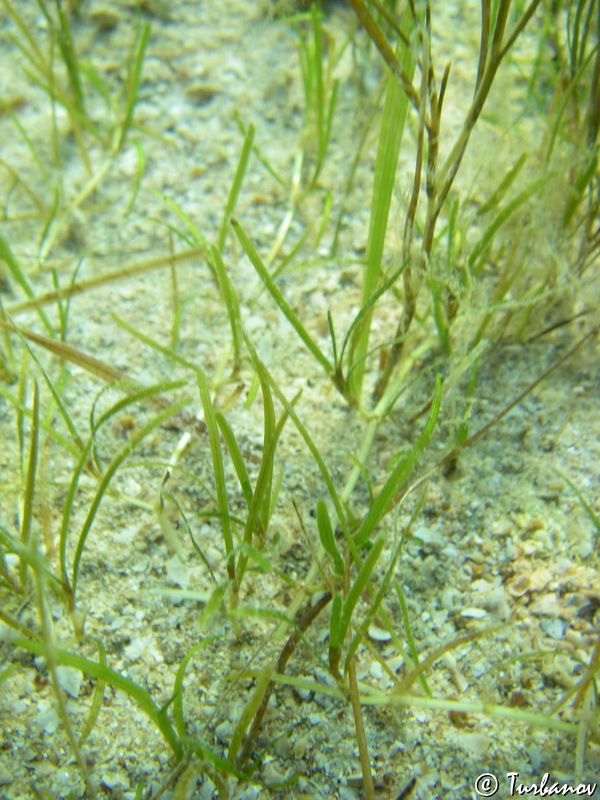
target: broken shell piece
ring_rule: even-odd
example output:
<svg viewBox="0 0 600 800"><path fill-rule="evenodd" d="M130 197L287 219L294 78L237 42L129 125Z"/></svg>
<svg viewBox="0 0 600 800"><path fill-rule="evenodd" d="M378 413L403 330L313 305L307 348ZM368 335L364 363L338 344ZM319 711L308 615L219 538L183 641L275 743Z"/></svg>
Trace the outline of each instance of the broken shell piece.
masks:
<svg viewBox="0 0 600 800"><path fill-rule="evenodd" d="M464 617L477 619L481 619L487 616L487 612L483 609L479 608L472 607L463 609L460 613L460 617Z"/></svg>
<svg viewBox="0 0 600 800"><path fill-rule="evenodd" d="M369 638L373 640L373 641L384 642L390 641L392 637L390 633L374 624L370 624L368 631Z"/></svg>

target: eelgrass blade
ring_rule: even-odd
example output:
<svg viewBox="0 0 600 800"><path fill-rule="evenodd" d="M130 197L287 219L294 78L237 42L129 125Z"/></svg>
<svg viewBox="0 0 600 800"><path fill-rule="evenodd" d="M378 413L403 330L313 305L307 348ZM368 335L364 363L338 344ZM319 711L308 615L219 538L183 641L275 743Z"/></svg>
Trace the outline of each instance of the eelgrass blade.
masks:
<svg viewBox="0 0 600 800"><path fill-rule="evenodd" d="M173 689L173 715L176 730L180 740L187 736L187 732L183 715L183 681L186 667L191 659L197 652L210 643L221 638L217 636L207 637L207 638L190 648L178 666Z"/></svg>
<svg viewBox="0 0 600 800"><path fill-rule="evenodd" d="M52 586L52 590L58 595L63 603L67 602L67 595L65 594L63 584L58 577L51 572L40 559L39 555L30 548L23 546L19 540L13 536L0 525L0 544L4 552L9 553L13 553L18 556L19 560L23 562L33 570L44 573L44 576ZM0 608L0 618L9 626L24 633L28 632L24 629L17 620L14 620L14 624L8 619Z"/></svg>
<svg viewBox="0 0 600 800"><path fill-rule="evenodd" d="M18 117L6 102L0 97L0 108L14 123L27 147L31 153L45 182L49 181L49 173L47 165L44 162L30 136ZM40 214L44 214L44 204L30 187L28 183L22 179L16 171L8 164L0 158L0 162L13 178L14 181L19 183L23 188L25 192L37 209ZM8 216L6 207L3 212Z"/></svg>
<svg viewBox="0 0 600 800"><path fill-rule="evenodd" d="M600 535L600 516L595 511L593 507L574 483L562 472L558 468L553 467L554 472L565 481L577 497L592 523L596 529L598 535Z"/></svg>
<svg viewBox="0 0 600 800"><path fill-rule="evenodd" d="M223 252L231 218L235 208L241 187L247 168L253 145L255 130L254 126L250 124L246 132L242 149L234 178L229 194L225 208L219 234L218 245L219 254Z"/></svg>
<svg viewBox="0 0 600 800"><path fill-rule="evenodd" d="M155 257L90 278L79 281L67 286L12 305L7 310L13 316L20 312L50 304L63 300L99 287L117 282L161 268L170 267L175 264L202 256L205 256L209 249L208 247L198 247L182 251L178 253Z"/></svg>
<svg viewBox="0 0 600 800"><path fill-rule="evenodd" d="M26 294L28 298L33 299L35 295L27 278L19 263L13 254L6 240L0 234L0 261L4 262L15 280ZM53 327L45 313L38 308L38 314L48 333L52 336L54 332Z"/></svg>
<svg viewBox="0 0 600 800"><path fill-rule="evenodd" d="M281 187L285 189L288 186L286 180L281 176L264 155L257 144L253 144L252 150L255 156L268 172ZM234 117L240 131L245 138L250 127L245 125L238 111L234 110Z"/></svg>
<svg viewBox="0 0 600 800"><path fill-rule="evenodd" d="M419 657L411 627L406 600L400 582L396 580L394 586L401 610L406 638L412 660L415 666L419 668L420 664ZM424 691L429 698L434 696L428 684L423 671L419 671L419 680Z"/></svg>
<svg viewBox="0 0 600 800"><path fill-rule="evenodd" d="M361 298L361 308L368 304L377 288L380 277L382 260L392 195L394 187L398 160L407 114L409 100L401 82L390 73L381 123L373 184L366 261ZM365 367L364 358L368 350L372 313L368 311L364 324L353 338L352 362L358 365L352 375L349 392L356 402L360 400ZM410 48L400 39L397 48L402 51L401 65L408 80L412 80L415 67L415 59ZM408 40L415 25L415 21L411 9L406 7L400 27Z"/></svg>
<svg viewBox="0 0 600 800"><path fill-rule="evenodd" d="M181 356L170 347L164 346L154 339L129 323L115 312L111 312L111 316L116 323L134 337L148 346L166 356L170 359L193 371L197 371L199 367Z"/></svg>
<svg viewBox="0 0 600 800"><path fill-rule="evenodd" d="M262 495L258 513L259 531L259 537L263 542L267 533L271 511L272 495L274 460L277 442L287 416L286 411L280 420L280 425L276 425L275 413L273 400L268 381L262 363L256 358L254 365L260 380L263 399L263 459L257 485L261 482L260 487ZM245 543L251 544L250 540Z"/></svg>
<svg viewBox="0 0 600 800"><path fill-rule="evenodd" d="M571 221L586 191L591 184L597 171L598 163L598 154L594 152L585 166L576 176L566 201L562 222L563 226L567 227Z"/></svg>
<svg viewBox="0 0 600 800"><path fill-rule="evenodd" d="M77 669L83 673L99 680L104 681L115 688L120 690L137 703L144 712L160 731L173 752L177 757L181 757L182 751L182 745L166 715L154 702L149 693L133 681L125 677L103 663L99 663L61 648L54 647L53 652L57 663ZM37 656L46 656L44 644L27 638L17 637L13 644Z"/></svg>
<svg viewBox="0 0 600 800"><path fill-rule="evenodd" d="M392 471L359 528L354 537L356 543L359 547L365 544L370 535L384 515L393 499L405 484L412 472L418 459L427 445L434 431L441 404L442 388L441 376L437 375L435 387L428 418L424 427L417 440L409 452L402 457Z"/></svg>
<svg viewBox="0 0 600 800"><path fill-rule="evenodd" d="M523 190L501 210L484 231L479 241L475 245L468 256L468 265L476 276L480 273L484 265L484 257L488 246L497 232L519 207L530 200L536 194L551 180L555 177L555 173L550 172L543 175Z"/></svg>
<svg viewBox="0 0 600 800"><path fill-rule="evenodd" d="M360 337L366 325L368 325L368 315L372 313L373 307L380 297L393 286L406 268L406 261L388 277L370 297L364 305L362 305L354 318L345 335L339 357L339 365L342 365L347 346L354 340ZM351 353L349 357L349 375L355 367L357 362L351 347Z"/></svg>
<svg viewBox="0 0 600 800"><path fill-rule="evenodd" d="M503 178L496 189L483 204L478 208L477 215L481 216L487 213L497 206L503 198L518 176L527 159L527 153L522 153L513 166Z"/></svg>
<svg viewBox="0 0 600 800"><path fill-rule="evenodd" d="M234 434L232 430L224 416L216 411L216 420L228 450L242 490L246 502L249 507L252 500L253 492L252 487L246 466L240 449Z"/></svg>
<svg viewBox="0 0 600 800"><path fill-rule="evenodd" d="M39 436L39 388L36 380L34 380L34 389L30 438L30 449L23 501L23 508L20 540L24 548L31 549L32 526L36 477L38 456ZM19 572L21 587L25 588L27 572L25 562L21 560Z"/></svg>
<svg viewBox="0 0 600 800"><path fill-rule="evenodd" d="M198 623L199 632L203 632L206 628L219 607L223 604L228 588L228 583L225 582L215 587L207 601Z"/></svg>
<svg viewBox="0 0 600 800"><path fill-rule="evenodd" d="M250 700L246 705L235 727L231 740L227 756L227 761L234 766L240 748L251 722L258 710L265 694L270 685L272 674L274 670L272 665L265 667L258 678L257 684L253 692Z"/></svg>
<svg viewBox="0 0 600 800"><path fill-rule="evenodd" d="M356 577L343 603L340 625L339 637L344 641L351 620L357 603L360 598L362 593L366 588L385 544L385 536L382 534L372 545L364 559Z"/></svg>
<svg viewBox="0 0 600 800"><path fill-rule="evenodd" d="M329 666L332 673L336 677L339 673L339 662L344 638L344 634L342 628L342 620L343 598L341 592L337 592L333 595L330 621L329 644Z"/></svg>
<svg viewBox="0 0 600 800"><path fill-rule="evenodd" d="M132 122L135 105L137 101L138 94L146 48L149 40L151 29L150 24L146 22L143 25L133 44L132 53L125 85L125 105L124 116L119 133L117 146L117 150L121 149L124 143Z"/></svg>
<svg viewBox="0 0 600 800"><path fill-rule="evenodd" d="M207 428L211 452L213 471L218 503L219 515L227 562L227 571L230 582L235 583L236 576L233 541L222 454L218 427L207 381L203 371L198 368L197 373L197 380Z"/></svg>
<svg viewBox="0 0 600 800"><path fill-rule="evenodd" d="M79 736L79 745L82 745L92 732L103 704L105 683L103 679L98 679L94 688L92 700L88 717L85 725ZM104 645L100 639L95 637L88 637L97 644L99 665L107 666L106 661L106 651Z"/></svg>
<svg viewBox="0 0 600 800"><path fill-rule="evenodd" d="M325 463L312 438L296 413L292 405L287 399L267 370L269 382L275 394L290 416L312 455L322 475L331 498L347 544L354 560L357 564L361 562L359 553L350 531L346 513L343 507Z"/></svg>
<svg viewBox="0 0 600 800"><path fill-rule="evenodd" d="M19 329L15 325L15 330L25 348L28 350L29 354L36 364L42 375L52 395L66 426L77 449L81 450L84 445L75 425L63 401L40 361L37 357L35 353L29 345Z"/></svg>
<svg viewBox="0 0 600 800"><path fill-rule="evenodd" d="M101 502L117 469L150 432L168 420L189 403L189 398L184 398L158 414L136 434L130 440L113 459L105 471L90 507L78 538L73 561L71 591L74 599L76 590L80 563L86 540ZM69 518L80 474L92 443L93 437L82 456L73 477L65 505L61 535L61 560L63 567L63 575L66 564L66 547Z"/></svg>
<svg viewBox="0 0 600 800"><path fill-rule="evenodd" d="M344 571L344 561L337 547L327 507L323 500L318 500L316 509L318 530L321 542L325 550L333 558L335 572L339 575L342 575Z"/></svg>
<svg viewBox="0 0 600 800"><path fill-rule="evenodd" d="M189 235L196 246L201 249L205 258L210 252L210 245L208 241L196 224L186 212L181 207L181 206L161 192L154 189L153 194L164 202L166 206L172 210L176 215L186 226Z"/></svg>
<svg viewBox="0 0 600 800"><path fill-rule="evenodd" d="M211 247L212 260L228 315L231 331L234 351L235 367L237 368L241 355L242 335L242 322L239 301L233 285L228 274L220 252L216 247Z"/></svg>
<svg viewBox="0 0 600 800"><path fill-rule="evenodd" d="M296 331L311 353L324 369L328 375L333 376L335 370L333 365L320 349L315 340L311 337L298 317L289 305L276 285L250 240L237 220L232 219L231 223L241 245L262 281L274 300Z"/></svg>
<svg viewBox="0 0 600 800"><path fill-rule="evenodd" d="M349 646L345 661L344 672L347 673L351 662L366 634L368 629L379 610L385 596L386 596L389 585L393 578L398 558L405 539L404 534L398 542L390 559L383 579L374 597L370 600L370 604L367 612Z"/></svg>
<svg viewBox="0 0 600 800"><path fill-rule="evenodd" d="M72 93L75 98L79 110L85 115L85 105L79 69L79 61L74 47L69 20L68 14L66 14L59 0L55 0L56 13L58 17L59 27L57 38L58 46L69 77L69 81ZM44 11L45 4L42 0L39 4ZM47 16L50 23L51 21L48 14Z"/></svg>
<svg viewBox="0 0 600 800"><path fill-rule="evenodd" d="M268 375L266 369L253 350L251 349L254 364L258 374L263 392L264 418L264 445L261 466L248 512L248 516L244 532L244 544L251 545L254 533L258 534L262 546L267 533L272 501L271 491L274 459L278 441L288 416L287 408L283 413L276 424L271 394L268 383ZM239 586L245 572L249 558L248 552L242 549L239 556L236 574ZM292 401L291 406L295 403L299 396L299 392ZM247 339L247 344L251 347Z"/></svg>
<svg viewBox="0 0 600 800"><path fill-rule="evenodd" d="M127 216L131 213L138 195L145 169L146 160L144 150L141 143L137 140L133 140L132 143L135 148L137 156L136 175L130 199L125 211L125 215Z"/></svg>
<svg viewBox="0 0 600 800"><path fill-rule="evenodd" d="M228 760L222 758L197 738L186 737L182 739L182 745L188 750L194 752L199 759L204 763L211 764L217 771L217 773L225 773L234 776L244 783L249 783L251 780L251 776L240 769ZM223 793L224 798L227 795Z"/></svg>

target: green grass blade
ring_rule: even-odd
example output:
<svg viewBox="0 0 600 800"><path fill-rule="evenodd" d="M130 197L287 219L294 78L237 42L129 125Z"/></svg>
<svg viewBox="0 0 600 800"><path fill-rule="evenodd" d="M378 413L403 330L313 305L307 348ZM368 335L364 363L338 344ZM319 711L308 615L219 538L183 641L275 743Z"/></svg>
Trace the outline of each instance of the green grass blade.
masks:
<svg viewBox="0 0 600 800"><path fill-rule="evenodd" d="M285 410L275 425L274 418L268 424L268 437L267 433L267 425L265 425L265 443L261 465L250 507L244 533L244 545L251 546L253 534L257 533L262 545L267 534L272 498L270 493L272 482L274 459L278 441L289 413ZM238 579L239 585L245 572L249 558L249 549L246 547L241 550L236 574ZM292 405L297 401L299 394L292 401ZM264 366L259 362L261 371L264 370Z"/></svg>
<svg viewBox="0 0 600 800"><path fill-rule="evenodd" d="M349 527L347 517L326 465L320 453L308 431L296 413L292 405L281 391L272 377L267 371L270 384L275 394L290 416L312 455L320 471L332 501L339 521L344 533L345 539L353 558L356 563L361 563L360 556Z"/></svg>
<svg viewBox="0 0 600 800"><path fill-rule="evenodd" d="M98 678L95 686L89 713L86 723L83 730L80 735L78 744L82 745L91 733L96 722L103 704L105 681ZM106 661L106 653L105 648L101 640L94 637L89 637L96 643L98 651L98 658L100 665L107 666Z"/></svg>
<svg viewBox="0 0 600 800"><path fill-rule="evenodd" d="M287 182L277 171L263 154L259 147L255 144L252 149L255 156L266 170L283 189L287 189ZM237 109L234 113L234 117L238 128L244 137L247 135L248 129L249 126L246 126L241 118Z"/></svg>
<svg viewBox="0 0 600 800"><path fill-rule="evenodd" d="M63 585L59 578L50 571L41 559L38 553L27 547L23 546L19 540L10 534L7 530L0 526L0 544L3 550L7 553L14 553L22 561L38 573L42 573L51 585L52 589L60 598L64 604L67 600L67 595L65 594ZM24 630L16 620L15 624L10 626L23 632ZM10 624L5 616L1 616L2 620Z"/></svg>
<svg viewBox="0 0 600 800"><path fill-rule="evenodd" d="M54 385L34 351L29 345L17 327L15 325L15 331L20 338L23 345L28 351L41 373L52 395L74 444L79 451L84 447L83 442L69 413Z"/></svg>
<svg viewBox="0 0 600 800"><path fill-rule="evenodd" d="M252 150L255 132L254 126L250 124L246 132L240 157L234 178L225 208L219 235L218 246L219 253L223 252L231 218L234 211Z"/></svg>
<svg viewBox="0 0 600 800"><path fill-rule="evenodd" d="M588 502L582 493L577 487L565 474L555 467L553 469L559 477L565 481L574 493L587 514L599 535L600 535L600 516L595 511L590 502Z"/></svg>
<svg viewBox="0 0 600 800"><path fill-rule="evenodd" d="M263 443L263 459L260 473L262 497L259 507L258 520L259 524L260 538L264 539L267 532L270 516L275 451L280 432L287 416L285 412L278 425L276 425L274 405L268 381L262 363L256 358L254 365L260 380L263 399L263 424L264 428Z"/></svg>
<svg viewBox="0 0 600 800"><path fill-rule="evenodd" d="M55 0L56 12L58 17L59 27L57 38L59 49L68 74L71 91L76 100L77 106L82 113L85 113L85 105L79 69L79 60L75 51L69 20L68 14L66 14L59 0ZM44 9L46 4L40 1L40 6ZM49 15L47 15L48 21L51 22Z"/></svg>
<svg viewBox="0 0 600 800"><path fill-rule="evenodd" d="M158 352L166 356L176 362L195 372L199 367L176 353L172 348L164 346L151 337L143 333L114 312L110 313L115 322L131 335Z"/></svg>
<svg viewBox="0 0 600 800"><path fill-rule="evenodd" d="M242 346L242 322L239 301L232 283L228 275L220 251L215 247L211 247L212 260L228 315L232 336L234 351L235 366L237 367L240 359Z"/></svg>
<svg viewBox="0 0 600 800"><path fill-rule="evenodd" d="M183 681L186 667L193 656L205 646L211 642L218 640L221 637L215 636L207 638L190 648L180 663L178 667L174 683L173 693L174 697L173 702L173 715L176 730L180 740L187 736L187 732L183 715Z"/></svg>
<svg viewBox="0 0 600 800"><path fill-rule="evenodd" d="M161 200L185 225L195 247L199 247L203 249L205 258L210 255L210 244L202 232L191 218L178 204L156 189L152 189L153 194Z"/></svg>
<svg viewBox="0 0 600 800"><path fill-rule="evenodd" d="M359 528L354 538L358 547L365 544L368 538L383 516L396 495L407 481L415 466L418 459L427 445L434 431L441 404L442 390L441 376L437 375L435 387L428 419L419 437L409 452L402 456L392 471Z"/></svg>
<svg viewBox="0 0 600 800"><path fill-rule="evenodd" d="M372 311L373 307L380 297L392 287L406 268L406 261L393 274L382 283L365 304L361 306L359 310L348 329L344 338L339 358L339 365L343 363L344 356L347 346L355 339L361 335L361 332L368 323L368 316ZM351 365L356 364L356 360L351 353L349 360Z"/></svg>
<svg viewBox="0 0 600 800"><path fill-rule="evenodd" d="M315 341L307 331L302 323L282 295L254 247L237 220L232 218L231 222L239 241L256 271L274 300L311 353L324 369L328 375L333 376L335 371L334 366L323 353Z"/></svg>
<svg viewBox="0 0 600 800"><path fill-rule="evenodd" d="M527 153L522 153L512 168L508 172L502 180L496 189L477 211L478 216L486 214L498 205L514 182L519 174L527 159Z"/></svg>
<svg viewBox="0 0 600 800"><path fill-rule="evenodd" d="M218 412L215 415L217 423L227 447L243 493L247 504L249 507L252 500L253 492L250 480L242 454L234 434L225 417Z"/></svg>
<svg viewBox="0 0 600 800"><path fill-rule="evenodd" d="M420 670L420 662L410 622L406 600L401 586L399 582L395 580L394 586L399 602L401 610L405 632L411 657L415 668L419 671L419 680L427 697L433 697L433 694L428 684L423 671Z"/></svg>
<svg viewBox="0 0 600 800"><path fill-rule="evenodd" d="M32 413L32 421L30 439L30 447L23 502L23 508L20 539L23 547L29 549L31 545L36 473L37 469L39 440L39 389L37 383L34 379L34 391ZM19 568L21 586L25 589L26 577L26 565L22 560Z"/></svg>
<svg viewBox="0 0 600 800"><path fill-rule="evenodd" d="M206 603L205 607L199 619L198 626L200 632L204 631L207 626L219 607L224 602L224 598L228 588L228 584L225 582L215 587Z"/></svg>
<svg viewBox="0 0 600 800"><path fill-rule="evenodd" d="M227 756L227 760L230 764L234 764L239 750L247 730L261 703L270 683L273 670L273 666L267 666L261 672L255 688L250 700L246 705L237 723L232 736Z"/></svg>
<svg viewBox="0 0 600 800"><path fill-rule="evenodd" d="M343 599L340 592L336 592L333 597L332 603L330 623L329 646L329 665L331 673L334 675L339 675L339 662L343 643L342 620Z"/></svg>
<svg viewBox="0 0 600 800"><path fill-rule="evenodd" d="M551 180L555 177L555 173L546 173L523 190L510 202L501 210L490 224L485 230L480 239L473 248L468 258L468 265L476 276L483 270L485 254L488 246L497 232L504 224L523 204L527 202L536 194Z"/></svg>
<svg viewBox="0 0 600 800"><path fill-rule="evenodd" d="M125 109L123 121L118 135L117 146L117 150L121 149L123 145L127 134L131 126L135 106L137 99L141 78L143 63L146 49L151 31L150 23L145 23L134 41L133 48L133 55L131 59L125 86Z"/></svg>
<svg viewBox="0 0 600 800"><path fill-rule="evenodd" d="M593 180L598 166L598 154L594 152L584 169L576 176L567 199L562 221L563 226L567 227L581 201L586 190Z"/></svg>
<svg viewBox="0 0 600 800"><path fill-rule="evenodd" d="M4 261L13 277L22 289L29 299L33 299L35 295L19 263L13 254L6 240L0 234L0 261ZM50 336L53 336L54 332L53 327L45 314L41 309L37 309L39 316Z"/></svg>
<svg viewBox="0 0 600 800"><path fill-rule="evenodd" d="M184 398L158 414L136 434L130 440L113 459L105 471L90 507L79 536L74 556L72 571L72 593L75 597L80 563L86 540L101 502L116 471L119 467L149 433L169 419L189 403L189 398ZM63 527L61 531L61 549L63 565L66 560L66 543L69 517L79 476L76 470L69 492L70 505L65 504L65 512L63 516ZM83 467L82 461L88 452L87 447L78 466L79 473ZM93 436L88 446L91 447Z"/></svg>
<svg viewBox="0 0 600 800"><path fill-rule="evenodd" d="M394 576L397 560L405 539L405 535L403 535L398 542L393 553L380 586L375 595L370 602L370 606L353 639L348 649L345 661L344 672L347 673L349 667L368 629L379 610L382 602L386 594L390 583Z"/></svg>
<svg viewBox="0 0 600 800"><path fill-rule="evenodd" d="M96 662L58 647L53 647L53 653L57 663L65 666L72 667L91 677L104 681L115 688L120 690L137 703L142 710L157 727L176 756L181 758L182 750L182 745L165 714L161 713L161 709L153 701L149 693L137 684L104 664ZM18 637L12 642L24 650L38 656L46 656L45 643Z"/></svg>
<svg viewBox="0 0 600 800"><path fill-rule="evenodd" d="M124 214L127 216L131 213L138 195L145 169L146 162L145 153L141 143L137 140L133 140L132 143L136 150L137 158L136 175L130 199Z"/></svg>
<svg viewBox="0 0 600 800"><path fill-rule="evenodd" d="M222 454L218 427L207 381L203 371L199 368L196 375L208 433L211 452L214 478L217 495L220 522L227 560L227 574L232 583L236 579L233 541L226 486Z"/></svg>
<svg viewBox="0 0 600 800"><path fill-rule="evenodd" d="M333 558L335 571L339 575L343 574L344 570L344 561L337 547L333 531L326 504L323 500L318 500L316 509L318 530L321 542L326 552Z"/></svg>
<svg viewBox="0 0 600 800"><path fill-rule="evenodd" d="M385 541L385 537L382 533L375 541L369 550L347 595L343 603L340 626L340 631L339 635L343 643L357 603L370 580L374 569L381 554Z"/></svg>
<svg viewBox="0 0 600 800"><path fill-rule="evenodd" d="M383 252L400 148L405 126L408 108L408 98L397 78L389 73L387 91L384 105L378 144L372 195L366 262L361 299L361 306L365 306L370 300L377 287L380 277ZM368 351L370 328L372 314L369 312L363 325L353 341L353 362L358 365L352 374L350 389L352 397L358 402L360 398L365 368L364 358ZM397 48L402 51L401 63L405 74L411 81L415 67L415 59L410 48L400 41ZM412 12L407 8L402 16L402 30L408 41L415 24Z"/></svg>

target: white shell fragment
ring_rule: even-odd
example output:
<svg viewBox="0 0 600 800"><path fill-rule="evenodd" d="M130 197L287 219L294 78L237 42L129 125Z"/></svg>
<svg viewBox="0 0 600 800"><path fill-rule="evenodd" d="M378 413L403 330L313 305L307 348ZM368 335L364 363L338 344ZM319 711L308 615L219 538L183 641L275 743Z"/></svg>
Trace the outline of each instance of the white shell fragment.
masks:
<svg viewBox="0 0 600 800"><path fill-rule="evenodd" d="M374 641L383 642L391 641L392 637L390 633L374 624L370 624L368 631L369 638Z"/></svg>

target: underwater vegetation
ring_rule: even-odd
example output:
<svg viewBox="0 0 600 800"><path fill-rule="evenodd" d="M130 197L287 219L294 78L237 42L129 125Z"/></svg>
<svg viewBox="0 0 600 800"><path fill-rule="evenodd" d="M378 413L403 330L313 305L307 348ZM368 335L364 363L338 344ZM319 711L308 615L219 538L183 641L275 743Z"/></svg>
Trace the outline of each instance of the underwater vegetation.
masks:
<svg viewBox="0 0 600 800"><path fill-rule="evenodd" d="M550 772L569 786L592 784L600 762L597 678L600 661L598 434L600 11L598 0L483 0L477 8L420 2L274 3L265 17L241 4L75 3L1 1L5 76L0 87L0 125L5 148L0 160L0 424L2 447L0 506L0 784L7 797L350 797L470 797L478 774L519 772L528 785ZM240 53L232 47L227 24L240 25ZM187 30L210 30L202 51Z"/></svg>

